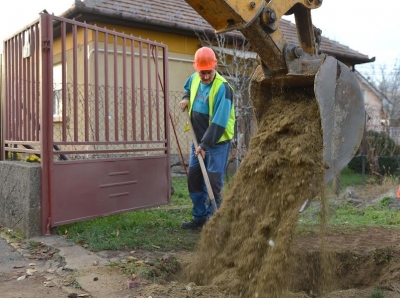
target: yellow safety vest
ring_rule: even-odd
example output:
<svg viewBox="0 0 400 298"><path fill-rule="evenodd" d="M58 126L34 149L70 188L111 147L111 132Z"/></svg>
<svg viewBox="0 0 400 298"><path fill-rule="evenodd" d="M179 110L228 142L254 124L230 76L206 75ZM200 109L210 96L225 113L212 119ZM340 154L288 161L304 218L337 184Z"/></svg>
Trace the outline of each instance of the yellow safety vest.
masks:
<svg viewBox="0 0 400 298"><path fill-rule="evenodd" d="M214 104L215 97L221 85L226 82L233 91L233 88L229 84L226 79L221 76L217 71L214 79L213 84L210 91L209 98L209 113L210 119L209 124L211 124L211 120L213 116ZM224 132L222 136L217 143L232 139L234 135L235 115L234 104L232 98L232 105L229 119ZM191 116L192 107L201 81L198 73L196 73L193 78L191 85L190 92L190 96L189 115Z"/></svg>

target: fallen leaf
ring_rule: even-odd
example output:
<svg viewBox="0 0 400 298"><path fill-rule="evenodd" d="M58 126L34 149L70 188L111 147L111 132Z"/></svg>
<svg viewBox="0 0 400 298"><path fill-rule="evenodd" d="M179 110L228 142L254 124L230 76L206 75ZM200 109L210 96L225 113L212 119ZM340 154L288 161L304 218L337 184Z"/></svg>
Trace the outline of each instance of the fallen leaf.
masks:
<svg viewBox="0 0 400 298"><path fill-rule="evenodd" d="M38 272L37 271L36 269L27 269L26 271L27 275L31 275L30 276L34 274L34 272Z"/></svg>
<svg viewBox="0 0 400 298"><path fill-rule="evenodd" d="M54 287L55 286L53 282L49 281L45 281L44 284L45 287Z"/></svg>

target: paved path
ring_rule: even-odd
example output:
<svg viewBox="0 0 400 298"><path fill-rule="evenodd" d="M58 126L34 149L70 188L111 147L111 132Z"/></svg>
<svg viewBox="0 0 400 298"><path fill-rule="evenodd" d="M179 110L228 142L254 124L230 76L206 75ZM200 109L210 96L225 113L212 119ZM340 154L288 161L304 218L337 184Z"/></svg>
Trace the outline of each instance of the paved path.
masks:
<svg viewBox="0 0 400 298"><path fill-rule="evenodd" d="M89 251L80 246L67 241L62 236L54 235L34 238L21 242L0 231L0 298L60 298L64 297L117 298L138 297L132 293L127 284L128 277L117 268L106 264L117 263L128 257L129 252L119 251L106 251L95 253Z"/></svg>

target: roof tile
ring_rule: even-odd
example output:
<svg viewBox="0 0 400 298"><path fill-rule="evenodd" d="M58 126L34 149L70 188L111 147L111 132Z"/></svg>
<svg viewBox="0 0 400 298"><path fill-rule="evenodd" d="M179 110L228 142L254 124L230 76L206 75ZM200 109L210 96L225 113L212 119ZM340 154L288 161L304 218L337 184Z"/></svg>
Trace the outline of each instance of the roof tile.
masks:
<svg viewBox="0 0 400 298"><path fill-rule="evenodd" d="M194 31L205 30L214 30L204 19L183 0L154 0L150 1L126 0L75 0L75 9L79 11L95 13L102 15L121 18L142 23L145 22L153 26L157 26L168 27L187 31L192 34ZM370 62L375 58L370 59L368 56L341 44L340 43L329 39L322 36L320 51L338 57L346 57L355 64ZM280 29L289 43L298 44L296 25L285 19L281 19L280 24Z"/></svg>

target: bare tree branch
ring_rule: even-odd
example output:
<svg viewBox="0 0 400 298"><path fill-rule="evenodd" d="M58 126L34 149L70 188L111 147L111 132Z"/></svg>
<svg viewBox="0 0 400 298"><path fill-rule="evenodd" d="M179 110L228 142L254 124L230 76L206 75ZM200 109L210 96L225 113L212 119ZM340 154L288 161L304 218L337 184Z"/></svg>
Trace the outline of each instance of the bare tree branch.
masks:
<svg viewBox="0 0 400 298"><path fill-rule="evenodd" d="M397 59L394 65L393 71L388 71L386 66L382 66L380 69L380 78L377 83L378 85L378 89L381 93L383 97L383 108L385 112L388 116L391 122L394 122L400 125L400 77L400 60Z"/></svg>

